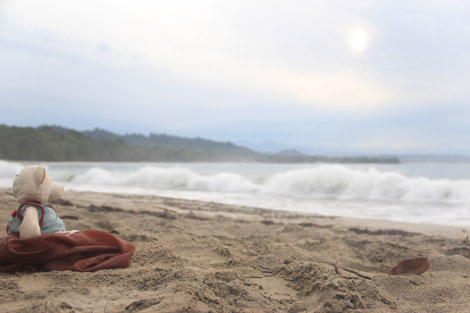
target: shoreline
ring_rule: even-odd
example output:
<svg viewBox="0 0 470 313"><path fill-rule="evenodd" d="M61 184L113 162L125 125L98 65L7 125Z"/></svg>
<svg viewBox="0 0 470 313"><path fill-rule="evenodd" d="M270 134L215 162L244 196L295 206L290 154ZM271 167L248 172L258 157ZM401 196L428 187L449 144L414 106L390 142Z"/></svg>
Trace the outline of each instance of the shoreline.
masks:
<svg viewBox="0 0 470 313"><path fill-rule="evenodd" d="M228 203L236 205L256 206L269 209L284 210L367 219L404 221L402 222L437 224L460 227L469 227L470 223L465 192L468 188L465 181L469 167L460 168L458 165L438 167L438 175L434 164L424 166L404 165L333 165L323 164L319 166L290 164L286 165L275 165L269 164L259 165L236 163L231 165L202 163L173 165L169 163L95 163L63 163L47 163L51 176L69 190L143 194ZM20 166L6 166L3 171L6 178L0 179L1 187L10 187L11 183L7 178L12 178Z"/></svg>
<svg viewBox="0 0 470 313"><path fill-rule="evenodd" d="M345 229L353 227L365 228L370 230L389 229L397 229L409 232L422 233L420 234L441 236L449 238L457 238L464 233L462 231L463 227L450 225L434 224L394 221L381 219L374 219L333 215L325 215L313 213L285 210L279 210L246 205L228 204L217 202L210 202L202 200L191 199L145 194L120 194L113 192L70 191L67 191L72 194L97 194L98 196L104 194L111 197L116 196L127 198L142 198L150 201L163 202L167 201L172 203L176 206L186 207L186 213L194 212L198 212L203 215L211 215L210 212L214 212L214 209L204 210L203 206L209 204L216 207L215 211L219 215L251 221L262 221L262 217L271 218L275 220L286 218L300 223L304 220L316 220L325 221L330 220L334 221L335 226ZM178 209L177 213L183 213L185 210Z"/></svg>
<svg viewBox="0 0 470 313"><path fill-rule="evenodd" d="M122 193L112 192L103 192L81 191L72 190L65 193L74 194L103 194L111 197L117 195L134 198L137 197L157 201L171 201L177 204L185 204L190 206L196 204L201 214L207 214L201 207L208 203L217 207L218 214L224 211L237 212L240 216L245 216L259 222L258 216L275 216L279 218L286 217L290 219L295 218L300 221L303 219L329 219L334 220L336 225L344 228L359 227L375 230L382 229L398 229L411 232L421 233L427 235L433 235L442 236L450 238L457 238L463 234L462 229L466 227L450 225L408 222L366 218L335 215L328 215L313 213L288 210L281 210L245 205L221 203L216 201L212 202L202 200L163 196L148 194ZM0 192L6 188L0 188ZM191 211L195 211L192 207Z"/></svg>
<svg viewBox="0 0 470 313"><path fill-rule="evenodd" d="M157 200L169 200L178 201L182 203L186 202L203 204L206 203L217 204L220 208L227 207L232 207L231 211L236 210L241 214L256 215L249 212L252 211L257 213L264 212L269 215L268 212L279 212L280 215L294 216L298 216L298 218L319 217L335 219L338 224L347 227L359 227L375 229L391 228L420 233L428 235L438 235L450 238L457 238L464 233L461 231L467 227L461 226L441 224L435 224L412 222L396 221L376 218L358 217L322 214L310 212L305 212L290 210L282 210L239 204L233 204L214 201L209 201L194 199L168 196L164 196L147 193L120 193L116 191L101 191L71 190L66 190L66 195L79 194L100 194L112 197L118 195L130 197L142 197ZM0 186L0 193L7 192L10 188Z"/></svg>
<svg viewBox="0 0 470 313"><path fill-rule="evenodd" d="M98 271L94 273L56 272L0 274L3 284L0 288L0 306L7 312L158 312L383 312L466 312L470 306L470 245L458 237L462 234L460 227L408 223L326 216L221 204L217 203L142 195L66 191L64 198L51 204L64 221L68 230L102 229L134 244L137 249L130 268ZM400 261L414 257L427 257L431 265L428 271L418 276L410 274L395 276L388 276L389 269ZM15 207L15 202L10 188L0 188L0 222L5 224Z"/></svg>

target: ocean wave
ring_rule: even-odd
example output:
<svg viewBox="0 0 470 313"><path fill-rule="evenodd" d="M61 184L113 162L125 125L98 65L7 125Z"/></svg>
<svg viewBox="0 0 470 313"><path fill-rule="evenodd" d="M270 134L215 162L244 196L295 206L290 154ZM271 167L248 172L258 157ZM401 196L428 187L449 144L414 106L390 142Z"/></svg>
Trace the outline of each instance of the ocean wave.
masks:
<svg viewBox="0 0 470 313"><path fill-rule="evenodd" d="M352 169L342 165L321 164L313 167L288 171L276 174L266 179L256 178L256 183L252 180L235 173L223 172L213 175L202 175L186 168L173 168L145 167L129 172L111 171L100 168L93 168L82 174L73 177L70 182L74 184L109 186L125 186L152 189L211 191L228 192L271 193L292 196L303 196L317 198L368 200L380 200L422 202L470 203L470 180L458 180L436 179L408 177L393 171L381 172L372 167L367 169Z"/></svg>
<svg viewBox="0 0 470 313"><path fill-rule="evenodd" d="M313 168L294 170L277 174L270 178L260 191L280 194L343 199L372 200L399 200L403 201L424 202L470 203L470 180L431 179L422 177L417 178L405 176L397 172L380 172L373 168L364 170L352 169L342 165L320 165Z"/></svg>
<svg viewBox="0 0 470 313"><path fill-rule="evenodd" d="M238 174L223 172L213 175L205 176L192 171L186 168L168 168L144 167L132 172L110 171L100 168L93 168L82 174L73 177L70 182L74 184L100 185L117 186L127 186L154 189L213 191L229 192L233 191L240 192L252 192L257 190L258 186Z"/></svg>
<svg viewBox="0 0 470 313"><path fill-rule="evenodd" d="M373 167L359 169L337 164L318 164L311 167L285 171L265 177L249 177L234 172L235 170L205 175L185 167L168 167L148 166L137 168L131 170L124 168L111 169L99 166L80 170L65 167L50 167L51 176L56 180L71 188L88 189L103 187L110 189L122 190L123 188L145 190L150 192L161 190L216 192L232 192L250 194L254 196L258 194L272 194L285 196L327 199L356 200L377 200L407 202L416 202L458 204L470 205L470 180L433 179L422 177L409 177L395 171L379 171ZM22 165L12 162L0 161L0 185L10 187L15 175L21 170Z"/></svg>
<svg viewBox="0 0 470 313"><path fill-rule="evenodd" d="M13 182L14 177L20 172L23 167L23 166L17 163L9 162L0 160L0 179L5 179L12 180Z"/></svg>

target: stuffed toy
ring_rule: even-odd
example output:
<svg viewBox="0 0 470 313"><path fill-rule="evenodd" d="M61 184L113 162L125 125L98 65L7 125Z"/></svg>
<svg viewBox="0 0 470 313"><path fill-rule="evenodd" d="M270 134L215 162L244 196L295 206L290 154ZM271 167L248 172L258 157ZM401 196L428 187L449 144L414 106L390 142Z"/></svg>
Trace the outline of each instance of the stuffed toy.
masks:
<svg viewBox="0 0 470 313"><path fill-rule="evenodd" d="M13 193L16 199L18 205L18 209L12 213L8 223L7 230L7 234L18 236L23 239L41 235L41 234L61 232L65 232L65 226L63 222L57 215L53 209L45 205L44 203L58 199L62 196L64 189L60 184L53 182L46 172L44 167L36 165L24 167L16 177L13 183Z"/></svg>

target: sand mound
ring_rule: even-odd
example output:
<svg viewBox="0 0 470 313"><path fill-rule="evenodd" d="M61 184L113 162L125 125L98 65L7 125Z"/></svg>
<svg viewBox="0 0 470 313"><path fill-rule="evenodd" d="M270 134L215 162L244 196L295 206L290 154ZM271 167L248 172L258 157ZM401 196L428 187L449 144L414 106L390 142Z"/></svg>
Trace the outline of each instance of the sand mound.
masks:
<svg viewBox="0 0 470 313"><path fill-rule="evenodd" d="M345 219L297 214L192 201L147 196L68 192L65 199L53 205L70 230L103 229L133 243L137 248L131 268L99 271L94 273L61 272L1 274L0 301L1 312L291 312L467 312L470 305L470 246L458 238L458 229L451 238L408 231L413 226L400 227L388 222L388 228L374 228L372 221L367 229ZM389 277L388 272L398 261L419 256L428 258L431 265L428 271L419 276L410 274ZM4 225L14 207L14 200L9 190L4 189L0 194L0 220Z"/></svg>

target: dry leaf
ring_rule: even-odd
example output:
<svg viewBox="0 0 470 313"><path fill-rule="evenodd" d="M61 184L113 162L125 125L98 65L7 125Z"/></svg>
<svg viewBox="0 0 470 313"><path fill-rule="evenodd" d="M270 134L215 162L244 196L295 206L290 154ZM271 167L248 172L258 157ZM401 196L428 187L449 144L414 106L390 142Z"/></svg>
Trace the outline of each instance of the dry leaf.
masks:
<svg viewBox="0 0 470 313"><path fill-rule="evenodd" d="M390 270L389 275L397 275L401 274L412 273L418 275L419 275L427 271L430 265L428 260L426 259L428 258L414 258L412 259L404 260L400 262L394 267Z"/></svg>

